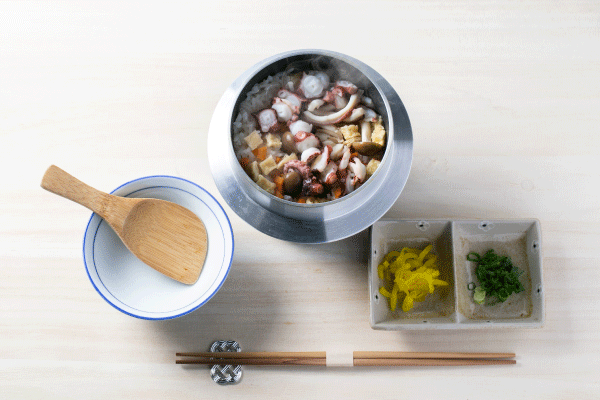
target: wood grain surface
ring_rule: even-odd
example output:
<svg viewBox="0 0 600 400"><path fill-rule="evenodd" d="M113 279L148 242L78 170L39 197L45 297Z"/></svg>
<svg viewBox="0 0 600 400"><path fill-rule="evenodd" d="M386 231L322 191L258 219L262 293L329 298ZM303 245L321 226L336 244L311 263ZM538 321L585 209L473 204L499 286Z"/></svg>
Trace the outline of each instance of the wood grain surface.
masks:
<svg viewBox="0 0 600 400"><path fill-rule="evenodd" d="M590 399L600 397L600 252L600 166L600 3L596 1L332 1L88 2L80 1L0 2L0 283L0 399L185 399L208 398L354 399L431 398L458 399ZM322 48L342 52L366 62L391 82L407 108L414 134L414 160L405 191L385 217L470 219L537 218L541 223L547 323L540 329L385 332L370 329L367 277L368 236L365 232L335 243L307 247L263 236L235 215L221 199L208 168L206 141L211 114L224 91L245 69L273 54L298 48ZM162 174L184 177L207 189L224 206L236 235L232 269L222 289L198 311L171 321L145 321L120 313L100 297L87 278L82 259L82 238L91 212L41 189L38 185L47 166L55 163L92 186L109 191L137 177ZM206 351L216 339L236 339L245 351L355 351L516 352L517 365L437 367L286 368L245 366L242 382L226 388L211 381L207 367L175 365L175 352Z"/></svg>

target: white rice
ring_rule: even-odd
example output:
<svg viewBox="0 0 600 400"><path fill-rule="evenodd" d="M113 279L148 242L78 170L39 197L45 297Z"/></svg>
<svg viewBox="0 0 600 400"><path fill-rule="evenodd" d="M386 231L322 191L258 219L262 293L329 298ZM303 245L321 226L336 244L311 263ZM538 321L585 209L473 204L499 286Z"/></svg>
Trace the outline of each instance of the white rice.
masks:
<svg viewBox="0 0 600 400"><path fill-rule="evenodd" d="M243 138L258 129L257 122L253 114L271 106L273 99L288 80L288 76L284 71L272 76L269 76L264 80L254 85L248 92L245 99L241 102L239 112L233 124L233 145L238 160L244 157L254 161L256 158ZM285 155L285 152L269 149L267 152L275 157L281 157Z"/></svg>

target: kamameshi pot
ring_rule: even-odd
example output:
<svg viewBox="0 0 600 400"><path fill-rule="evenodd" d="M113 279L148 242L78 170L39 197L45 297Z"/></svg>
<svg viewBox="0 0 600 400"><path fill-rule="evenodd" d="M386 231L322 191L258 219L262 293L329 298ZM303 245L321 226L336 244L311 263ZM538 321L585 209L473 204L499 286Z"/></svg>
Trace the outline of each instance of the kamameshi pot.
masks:
<svg viewBox="0 0 600 400"><path fill-rule="evenodd" d="M219 191L226 202L238 216L262 233L282 240L303 243L326 243L346 238L367 229L390 209L399 197L407 181L412 163L413 141L411 126L405 107L393 87L378 73L363 62L343 54L324 50L297 50L279 54L266 59L253 66L236 79L225 92L216 107L210 123L208 138L208 157L213 178ZM378 169L364 184L354 191L336 200L314 204L303 204L284 200L272 195L261 188L246 174L235 155L232 140L232 128L241 103L253 86L271 76L287 69L290 65L303 70L336 70L337 78L352 82L365 91L365 95L373 100L374 108L382 117L387 134L386 150Z"/></svg>

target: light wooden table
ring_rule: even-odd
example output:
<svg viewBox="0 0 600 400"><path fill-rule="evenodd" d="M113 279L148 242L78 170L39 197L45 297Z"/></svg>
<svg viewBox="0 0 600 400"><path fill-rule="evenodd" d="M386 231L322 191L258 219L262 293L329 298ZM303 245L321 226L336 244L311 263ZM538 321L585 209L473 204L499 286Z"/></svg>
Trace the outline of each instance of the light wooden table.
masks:
<svg viewBox="0 0 600 400"><path fill-rule="evenodd" d="M303 398L588 399L600 397L600 248L600 162L600 3L594 0L571 2L537 1L394 2L384 0L355 2L154 2L0 2L0 166L2 170L0 197L0 398L90 399L243 398ZM201 309L179 319L157 322L136 319L118 312L99 297L84 272L81 248L89 211L39 188L44 170L53 162L99 189L110 190L131 179L152 174L178 175L198 183L222 201L210 175L207 160L206 137L211 114L222 93L240 73L266 56L297 48L325 48L352 55L377 69L397 90L408 110L415 138L413 169L403 194L386 216L409 218L539 218L542 226L547 319L542 330L383 332L369 328L366 233L335 243L311 247L278 241L255 231L223 204L232 222L236 245L231 273L221 291ZM355 368L351 369L245 367L242 383L224 388L210 381L207 369L175 366L175 351L205 350L216 339L236 339L247 351L376 350L450 351L516 351L517 366L437 368Z"/></svg>

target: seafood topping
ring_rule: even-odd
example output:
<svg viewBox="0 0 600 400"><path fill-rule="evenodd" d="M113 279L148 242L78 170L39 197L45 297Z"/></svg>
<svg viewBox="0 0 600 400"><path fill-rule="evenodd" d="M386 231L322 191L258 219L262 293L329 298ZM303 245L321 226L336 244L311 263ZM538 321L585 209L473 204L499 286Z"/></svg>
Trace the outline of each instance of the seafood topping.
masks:
<svg viewBox="0 0 600 400"><path fill-rule="evenodd" d="M352 192L360 187L372 176L379 166L385 151L386 133L382 119L373 108L374 104L371 98L364 96L364 91L348 80L334 80L324 71L296 71L292 74L280 73L257 84L250 91L247 99L240 106L241 110L234 123L234 149L241 165L250 177L264 190L284 200L306 203L316 203L334 200Z"/></svg>

